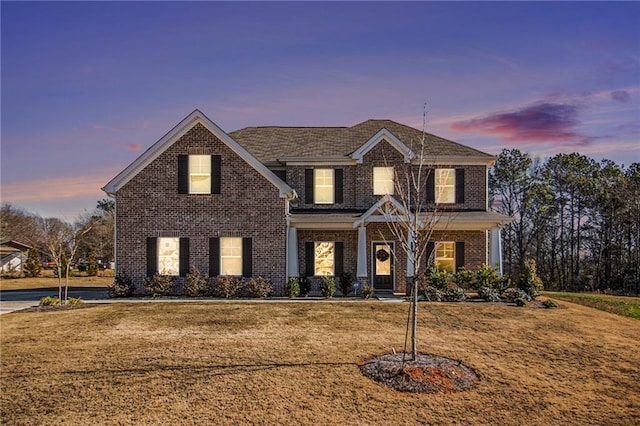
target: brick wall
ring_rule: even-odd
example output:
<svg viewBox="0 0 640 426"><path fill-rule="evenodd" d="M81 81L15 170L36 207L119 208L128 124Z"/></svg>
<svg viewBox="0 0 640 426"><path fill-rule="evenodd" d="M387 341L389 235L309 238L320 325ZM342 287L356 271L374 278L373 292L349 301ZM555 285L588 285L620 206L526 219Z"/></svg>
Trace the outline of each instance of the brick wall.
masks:
<svg viewBox="0 0 640 426"><path fill-rule="evenodd" d="M226 236L249 237L253 238L253 276L261 275L273 281L279 293L285 281L285 241L286 227L284 215L284 200L280 198L276 188L204 127L197 124L116 193L117 211L116 219L117 245L116 253L118 272L125 272L131 276L139 294L143 290L142 285L146 272L146 238L162 236L190 237L190 263L206 273L209 269L209 238ZM192 153L222 156L222 171L221 194L201 195L177 193L177 155Z"/></svg>

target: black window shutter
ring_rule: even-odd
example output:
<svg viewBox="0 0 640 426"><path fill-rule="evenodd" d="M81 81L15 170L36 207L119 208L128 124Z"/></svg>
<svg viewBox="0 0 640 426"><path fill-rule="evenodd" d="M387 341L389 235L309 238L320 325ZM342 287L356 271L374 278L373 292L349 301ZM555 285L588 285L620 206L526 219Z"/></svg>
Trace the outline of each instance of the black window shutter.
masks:
<svg viewBox="0 0 640 426"><path fill-rule="evenodd" d="M153 237L148 237L146 241L147 272L146 273L147 277L151 277L156 273L158 269L157 248L157 238Z"/></svg>
<svg viewBox="0 0 640 426"><path fill-rule="evenodd" d="M286 182L286 170L277 170L273 171L273 173L284 182Z"/></svg>
<svg viewBox="0 0 640 426"><path fill-rule="evenodd" d="M215 277L220 275L220 238L209 238L209 277Z"/></svg>
<svg viewBox="0 0 640 426"><path fill-rule="evenodd" d="M426 203L435 203L435 169L427 169L426 174L427 172L426 181Z"/></svg>
<svg viewBox="0 0 640 426"><path fill-rule="evenodd" d="M435 258L432 259L432 256L435 249L435 243L431 241L430 241L428 242L427 242L425 255L426 259L425 263L426 263L427 268L429 268L435 260Z"/></svg>
<svg viewBox="0 0 640 426"><path fill-rule="evenodd" d="M343 197L343 169L334 169L334 204L341 204L344 202Z"/></svg>
<svg viewBox="0 0 640 426"><path fill-rule="evenodd" d="M253 277L252 264L252 238L242 238L242 273L243 277Z"/></svg>
<svg viewBox="0 0 640 426"><path fill-rule="evenodd" d="M457 271L465 265L465 243L463 242L456 242L455 245L455 270Z"/></svg>
<svg viewBox="0 0 640 426"><path fill-rule="evenodd" d="M221 168L221 155L211 155L211 194L221 194L221 175L222 177Z"/></svg>
<svg viewBox="0 0 640 426"><path fill-rule="evenodd" d="M314 204L314 181L313 176L314 174L313 169L305 169L305 204Z"/></svg>
<svg viewBox="0 0 640 426"><path fill-rule="evenodd" d="M343 246L343 242L334 242L334 274L336 277L341 275L344 271L344 263Z"/></svg>
<svg viewBox="0 0 640 426"><path fill-rule="evenodd" d="M189 162L188 159L188 155L178 155L178 194L189 194L189 173L188 166Z"/></svg>
<svg viewBox="0 0 640 426"><path fill-rule="evenodd" d="M456 169L455 182L455 202L459 204L464 203L464 194L465 188L464 181L465 169Z"/></svg>
<svg viewBox="0 0 640 426"><path fill-rule="evenodd" d="M313 276L315 272L314 263L314 255L315 245L313 241L308 241L310 242L305 242L305 276Z"/></svg>
<svg viewBox="0 0 640 426"><path fill-rule="evenodd" d="M189 262L190 264L189 253L189 238L181 237L179 240L179 275L184 278L188 272L190 267Z"/></svg>

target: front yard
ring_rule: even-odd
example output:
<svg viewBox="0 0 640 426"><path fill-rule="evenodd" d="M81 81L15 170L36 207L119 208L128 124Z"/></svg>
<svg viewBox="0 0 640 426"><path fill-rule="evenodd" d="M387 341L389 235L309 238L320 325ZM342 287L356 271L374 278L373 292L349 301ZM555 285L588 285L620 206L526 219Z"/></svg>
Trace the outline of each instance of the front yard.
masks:
<svg viewBox="0 0 640 426"><path fill-rule="evenodd" d="M402 350L408 304L375 302L219 303L117 303L72 311L13 313L0 316L2 353L0 410L3 424L462 424L638 424L640 417L639 321L561 301L561 309L518 308L501 304L459 303L422 303L419 307L419 349L424 352L461 360L480 374L480 383L470 391L450 394L408 394L390 390L362 376L357 364L379 354Z"/></svg>

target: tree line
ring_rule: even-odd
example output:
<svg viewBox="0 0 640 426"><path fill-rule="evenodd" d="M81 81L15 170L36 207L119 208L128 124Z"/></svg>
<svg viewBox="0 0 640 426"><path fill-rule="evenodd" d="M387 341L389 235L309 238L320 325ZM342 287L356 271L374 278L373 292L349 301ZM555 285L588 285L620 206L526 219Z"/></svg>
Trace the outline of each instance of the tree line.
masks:
<svg viewBox="0 0 640 426"><path fill-rule="evenodd" d="M517 278L527 259L534 259L546 290L579 291L610 291L626 294L640 294L640 163L636 162L625 168L609 160L596 161L578 153L556 155L543 161L515 149L504 149L489 173L489 187L492 209L512 217L514 221L502 229L504 273Z"/></svg>

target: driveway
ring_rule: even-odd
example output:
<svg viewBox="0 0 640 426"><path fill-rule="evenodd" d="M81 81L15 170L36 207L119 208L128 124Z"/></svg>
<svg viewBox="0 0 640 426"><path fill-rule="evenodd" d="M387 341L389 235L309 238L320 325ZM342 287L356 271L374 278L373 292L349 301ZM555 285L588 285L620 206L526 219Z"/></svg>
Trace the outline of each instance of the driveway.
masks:
<svg viewBox="0 0 640 426"><path fill-rule="evenodd" d="M0 314L2 314L38 305L40 298L47 296L58 296L57 288L54 289L20 290L9 290L0 292ZM69 288L68 296L81 299L85 301L102 300L108 298L108 289L101 287L77 287L75 288Z"/></svg>

